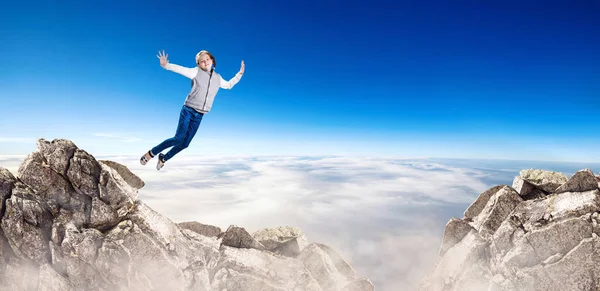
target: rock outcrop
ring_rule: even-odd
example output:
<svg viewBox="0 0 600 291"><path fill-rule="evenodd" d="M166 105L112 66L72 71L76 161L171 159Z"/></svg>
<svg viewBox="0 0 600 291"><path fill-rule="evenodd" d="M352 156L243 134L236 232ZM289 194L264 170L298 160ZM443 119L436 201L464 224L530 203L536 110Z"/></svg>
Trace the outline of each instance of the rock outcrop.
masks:
<svg viewBox="0 0 600 291"><path fill-rule="evenodd" d="M242 227L232 225L223 233L220 228L196 222L174 223L139 200L138 192L144 185L143 181L123 165L112 161L101 161L68 140L60 139L49 141L39 138L36 151L29 154L20 166L16 176L6 169L0 167L0 290L243 290L247 291L262 290L335 290L358 291L375 290L368 278L357 277L352 268L339 254L325 244L309 243L299 229L291 227L261 230L251 235Z"/></svg>
<svg viewBox="0 0 600 291"><path fill-rule="evenodd" d="M600 178L588 169L578 171L570 178L561 173L535 169L522 170L511 185L497 185L482 193L465 212L462 219L454 218L449 221L445 229L437 263L431 274L422 280L418 290L425 291L478 291L482 290L495 291L600 290L600 238Z"/></svg>

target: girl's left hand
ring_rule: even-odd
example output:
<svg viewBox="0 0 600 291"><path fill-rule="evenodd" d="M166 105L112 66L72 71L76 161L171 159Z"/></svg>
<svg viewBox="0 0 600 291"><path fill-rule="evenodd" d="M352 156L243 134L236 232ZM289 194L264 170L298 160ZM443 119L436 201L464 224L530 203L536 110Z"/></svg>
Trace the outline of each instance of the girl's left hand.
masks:
<svg viewBox="0 0 600 291"><path fill-rule="evenodd" d="M245 65L244 66L244 62L242 59L241 63L241 67L239 73L242 74L244 73Z"/></svg>

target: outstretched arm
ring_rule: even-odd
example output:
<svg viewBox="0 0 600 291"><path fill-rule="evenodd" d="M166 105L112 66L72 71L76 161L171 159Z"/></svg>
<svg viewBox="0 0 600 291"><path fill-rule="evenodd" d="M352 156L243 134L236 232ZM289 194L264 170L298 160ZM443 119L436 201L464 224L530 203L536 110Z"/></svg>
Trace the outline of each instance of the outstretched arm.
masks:
<svg viewBox="0 0 600 291"><path fill-rule="evenodd" d="M184 67L176 64L169 63L168 59L168 54L165 54L163 50L162 55L159 51L159 53L160 54L156 56L160 59L160 64L164 69L169 70L182 75L190 79L192 79L196 76L198 68L197 67L193 68Z"/></svg>
<svg viewBox="0 0 600 291"><path fill-rule="evenodd" d="M221 88L226 89L230 89L234 87L240 80L244 72L245 67L244 62L243 60L241 63L241 68L239 72L231 79L228 81L224 80L221 76L220 86Z"/></svg>

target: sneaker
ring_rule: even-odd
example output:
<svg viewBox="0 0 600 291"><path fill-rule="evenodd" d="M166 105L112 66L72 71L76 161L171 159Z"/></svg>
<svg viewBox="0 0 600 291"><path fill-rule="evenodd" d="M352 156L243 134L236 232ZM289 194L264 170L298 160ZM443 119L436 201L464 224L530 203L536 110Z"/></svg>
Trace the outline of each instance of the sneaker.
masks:
<svg viewBox="0 0 600 291"><path fill-rule="evenodd" d="M140 163L143 165L146 165L148 161L152 159L154 156L151 151L149 151L143 155L140 159Z"/></svg>
<svg viewBox="0 0 600 291"><path fill-rule="evenodd" d="M158 158L157 167L156 165L157 170L159 170L163 167L165 163L164 159L164 155L161 153L160 153Z"/></svg>

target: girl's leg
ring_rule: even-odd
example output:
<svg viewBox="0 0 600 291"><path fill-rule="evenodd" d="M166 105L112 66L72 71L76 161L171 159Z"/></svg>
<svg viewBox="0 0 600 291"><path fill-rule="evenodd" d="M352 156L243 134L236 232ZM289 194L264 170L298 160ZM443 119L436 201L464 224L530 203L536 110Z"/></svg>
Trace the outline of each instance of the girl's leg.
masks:
<svg viewBox="0 0 600 291"><path fill-rule="evenodd" d="M203 114L198 114L195 118L190 121L190 128L188 132L188 134L185 139L183 145L184 148L187 148L196 134L199 127L201 123L203 116Z"/></svg>
<svg viewBox="0 0 600 291"><path fill-rule="evenodd" d="M184 106L183 107L180 113L179 121L177 129L174 137L169 138L165 140L161 143L151 149L151 154L156 155L166 149L177 144L182 142L185 138L186 132L190 121L192 117L190 110L194 110Z"/></svg>
<svg viewBox="0 0 600 291"><path fill-rule="evenodd" d="M190 113L192 116L188 124L188 128L186 134L184 138L177 141L180 143L175 144L171 150L165 154L163 159L166 162L178 153L189 146L190 143L197 131L202 120L203 114L194 111Z"/></svg>

